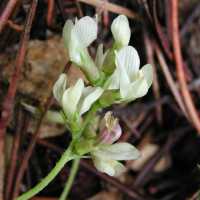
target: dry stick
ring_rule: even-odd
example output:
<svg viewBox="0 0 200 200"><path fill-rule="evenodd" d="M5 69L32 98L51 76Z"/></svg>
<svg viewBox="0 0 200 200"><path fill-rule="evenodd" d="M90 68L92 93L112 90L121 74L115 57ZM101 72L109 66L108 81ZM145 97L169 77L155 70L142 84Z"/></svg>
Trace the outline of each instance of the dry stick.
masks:
<svg viewBox="0 0 200 200"><path fill-rule="evenodd" d="M139 15L135 13L131 10L127 8L117 5L116 4L101 0L79 0L77 1L81 2L97 7L102 7L102 3L104 8L104 9L111 12L119 14L123 14L130 18L135 19L140 19Z"/></svg>
<svg viewBox="0 0 200 200"><path fill-rule="evenodd" d="M25 55L29 38L31 28L35 13L37 2L38 1L34 0L32 6L31 12L30 12L26 22L25 29L21 37L20 43L20 47L18 53L16 57L15 67L15 71L13 72L7 94L5 98L2 106L2 110L0 122L0 151L1 159L3 159L4 151L4 139L6 128L9 123L11 117L12 109L13 111L14 99L16 94L17 86L19 79L21 68L23 66L24 62ZM6 9L6 14L11 8L9 7L8 11ZM3 18L0 19L4 19L4 16ZM3 161L1 162L0 160L1 164ZM4 13L3 16L5 15Z"/></svg>
<svg viewBox="0 0 200 200"><path fill-rule="evenodd" d="M188 118L186 111L186 109L180 94L179 95L178 87L177 89L176 84L171 75L169 69L162 53L161 52L161 51L157 45L155 45L156 54L162 70L167 82L176 101L182 111L187 118Z"/></svg>
<svg viewBox="0 0 200 200"><path fill-rule="evenodd" d="M4 28L7 23L8 20L12 14L14 9L15 9L15 7L19 0L9 0L9 1L6 6L4 10L3 11L2 15L0 17L0 33L2 32Z"/></svg>
<svg viewBox="0 0 200 200"><path fill-rule="evenodd" d="M18 32L22 32L24 28L23 26L16 24L11 20L8 20L7 22L10 27L11 28Z"/></svg>
<svg viewBox="0 0 200 200"><path fill-rule="evenodd" d="M15 135L13 145L12 144L11 156L8 170L7 171L7 175L5 189L5 199L8 200L9 200L9 196L11 193L12 185L15 171L17 162L17 158L19 146L20 142L21 134L20 134L24 127L23 126L23 122L24 118L21 109L19 112L19 116L17 116L17 126Z"/></svg>
<svg viewBox="0 0 200 200"><path fill-rule="evenodd" d="M194 104L190 93L187 86L186 79L184 72L183 65L183 61L181 51L180 39L179 35L178 20L178 1L176 0L170 0L171 6L172 16L171 14L172 33L172 43L174 52L174 57L176 65L177 74L179 83L180 83L180 88L187 110L193 124L198 132L199 135L200 133L200 120L198 115L198 111L196 109Z"/></svg>
<svg viewBox="0 0 200 200"><path fill-rule="evenodd" d="M153 19L155 24L155 28L159 38L164 51L169 59L172 60L173 58L173 56L170 50L168 39L164 33L158 20L156 12L156 0L154 0L153 3Z"/></svg>
<svg viewBox="0 0 200 200"><path fill-rule="evenodd" d="M45 105L44 112L43 112L39 121L37 125L36 130L27 150L21 163L21 165L19 169L18 173L16 177L16 180L13 193L13 198L11 199L15 199L18 195L20 190L20 184L24 175L25 171L27 168L28 162L31 156L36 143L37 138L38 138L41 132L40 131L41 126L45 118L46 113L50 107L52 103L53 99L52 93L47 100L47 101ZM64 72L68 71L71 65L71 62L68 62L65 67Z"/></svg>
<svg viewBox="0 0 200 200"><path fill-rule="evenodd" d="M160 98L160 89L159 85L157 72L155 67L155 63L153 58L154 56L154 50L153 50L149 36L145 32L144 38L146 50L148 64L149 62L152 65L153 69L154 78L153 79L153 92L156 100L159 100ZM156 107L156 117L159 123L162 123L162 108L161 104L158 104Z"/></svg>
<svg viewBox="0 0 200 200"><path fill-rule="evenodd" d="M198 3L198 4L192 12L192 13L186 20L186 21L181 29L180 34L181 38L183 38L186 34L187 33L189 28L190 28L190 26L195 18L198 17L199 17L200 13L200 3Z"/></svg>
<svg viewBox="0 0 200 200"><path fill-rule="evenodd" d="M110 184L111 184L117 188L125 194L132 198L134 200L146 200L147 198L142 196L139 192L129 188L116 179L109 176L100 172L99 172L92 166L85 161L81 160L80 164L85 168L91 172L96 175ZM37 139L37 143L43 146L45 146L49 148L58 153L62 154L64 150L56 145L49 142L43 139L39 139L38 141ZM147 199L150 200L150 198Z"/></svg>
<svg viewBox="0 0 200 200"><path fill-rule="evenodd" d="M77 1L79 0L77 0L75 1L78 12L78 14L80 18L84 16L84 14L80 4L81 3Z"/></svg>
<svg viewBox="0 0 200 200"><path fill-rule="evenodd" d="M170 17L171 19L171 11L170 6L168 2L168 0L165 0L165 5L166 19L165 18L166 25L167 31L166 29L168 41L171 42L171 33L172 28L171 24L172 26L171 22Z"/></svg>
<svg viewBox="0 0 200 200"><path fill-rule="evenodd" d="M48 26L51 27L53 22L54 14L55 4L55 0L48 0L48 6L46 19L47 23Z"/></svg>

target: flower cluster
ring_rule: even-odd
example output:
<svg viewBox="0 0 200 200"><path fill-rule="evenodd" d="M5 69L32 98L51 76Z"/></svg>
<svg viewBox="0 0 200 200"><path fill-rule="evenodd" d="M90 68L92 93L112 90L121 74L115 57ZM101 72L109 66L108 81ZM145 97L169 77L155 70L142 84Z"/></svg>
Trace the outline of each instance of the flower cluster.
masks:
<svg viewBox="0 0 200 200"><path fill-rule="evenodd" d="M153 75L151 65L147 64L140 69L140 60L136 49L129 45L131 34L128 19L123 15L119 15L113 22L111 26L111 30L114 40L112 47L104 52L102 43L98 46L95 59L93 60L88 51L88 47L97 37L97 31L98 27L96 19L87 16L75 21L75 24L70 20L66 21L63 31L64 42L69 54L70 61L80 68L88 80L90 85L86 87L82 79L78 79L74 86L68 85L67 76L62 73L54 85L53 90L54 97L62 108L60 112L52 111L48 111L46 116L49 121L64 124L69 129L72 134L73 152L76 156L82 157L86 154L91 157L96 168L100 171L108 174L114 176L123 172L125 168L119 161L130 160L137 159L140 155L138 150L129 143L117 142L122 133L118 120L114 118L110 112L106 114L103 120L105 125L103 129L94 128L96 115L96 111L116 103L127 103L145 95L152 83ZM33 112L37 112L32 107L26 105L26 108Z"/></svg>
<svg viewBox="0 0 200 200"><path fill-rule="evenodd" d="M99 170L112 176L117 175L124 171L124 166L119 161L137 159L139 156L139 152L135 147L128 143L115 143L121 135L122 131L118 121L112 116L110 112L105 115L105 126L103 130L99 130L99 134L94 134L90 136L86 133L89 129L91 124L92 118L84 124L85 119L82 115L90 112L91 107L95 105L100 109L115 103L130 102L145 95L152 83L153 78L151 65L147 64L140 69L140 60L136 49L129 45L131 34L128 19L123 15L119 15L113 22L111 26L111 30L114 40L112 47L104 52L102 43L98 46L95 59L93 60L88 51L88 47L97 37L98 25L96 19L87 16L75 21L74 24L71 19L66 21L63 31L64 42L68 52L70 60L82 70L91 85L85 88L83 79L79 79L74 86L67 86L67 76L62 73L54 86L53 93L56 99L62 108L62 114L72 133L81 130L81 134L78 134L79 138L75 144L76 153L82 156L85 154L90 154L95 166Z"/></svg>

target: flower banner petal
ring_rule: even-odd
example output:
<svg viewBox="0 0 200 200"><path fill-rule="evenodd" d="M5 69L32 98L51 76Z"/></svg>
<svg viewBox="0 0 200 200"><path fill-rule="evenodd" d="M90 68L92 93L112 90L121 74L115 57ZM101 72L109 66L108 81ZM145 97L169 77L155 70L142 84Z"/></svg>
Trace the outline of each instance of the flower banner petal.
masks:
<svg viewBox="0 0 200 200"><path fill-rule="evenodd" d="M74 28L72 30L72 34L74 34L77 38L79 42L79 45L83 47L84 48L88 47L97 37L97 22L92 18L88 16L85 16L76 22Z"/></svg>

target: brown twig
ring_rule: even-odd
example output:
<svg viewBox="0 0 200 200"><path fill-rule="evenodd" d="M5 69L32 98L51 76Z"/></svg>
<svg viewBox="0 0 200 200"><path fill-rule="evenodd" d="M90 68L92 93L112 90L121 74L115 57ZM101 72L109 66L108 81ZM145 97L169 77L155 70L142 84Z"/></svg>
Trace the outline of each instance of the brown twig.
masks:
<svg viewBox="0 0 200 200"><path fill-rule="evenodd" d="M173 56L170 49L168 39L164 33L158 20L156 12L156 0L153 0L153 19L155 24L155 28L159 38L164 51L170 60L174 59L173 58Z"/></svg>
<svg viewBox="0 0 200 200"><path fill-rule="evenodd" d="M12 14L12 13L15 8L15 7L17 4L19 0L9 0L3 12L0 17L0 33L2 32L5 26L6 25L8 20Z"/></svg>
<svg viewBox="0 0 200 200"><path fill-rule="evenodd" d="M183 112L186 117L187 117L187 114L184 103L183 102L181 95L180 95L175 83L175 82L172 77L170 73L169 69L163 55L161 51L157 45L155 45L156 54L162 70L167 82L176 101L180 108Z"/></svg>
<svg viewBox="0 0 200 200"><path fill-rule="evenodd" d="M7 22L9 26L13 29L18 32L22 32L24 28L23 26L16 24L11 20L8 20Z"/></svg>
<svg viewBox="0 0 200 200"><path fill-rule="evenodd" d="M180 84L180 89L183 96L183 98L188 114L189 115L194 126L198 132L199 135L200 133L200 120L199 118L197 109L196 109L194 104L190 93L187 86L186 79L184 71L183 62L181 51L181 47L180 40L178 22L178 1L176 0L170 0L171 9L172 13L171 17L172 31L172 41L174 57L176 65L177 74L178 80Z"/></svg>
<svg viewBox="0 0 200 200"><path fill-rule="evenodd" d="M11 78L11 79L7 94L4 100L2 107L2 111L0 121L0 155L3 155L4 143L4 139L6 128L10 121L11 116L14 104L14 99L16 94L18 81L20 76L21 68L23 65L29 39L30 32L35 14L37 4L37 0L34 0L32 4L31 9L27 18L24 31L21 37L20 43L20 47L18 53L16 57L15 68L15 70ZM3 13L3 17L2 19L4 22L5 17ZM8 11L5 12L10 12L10 6L8 10ZM11 3L15 3L12 1L8 2ZM3 23L2 22L1 27L3 27Z"/></svg>
<svg viewBox="0 0 200 200"><path fill-rule="evenodd" d="M20 184L24 175L25 170L26 170L28 163L29 160L31 156L36 143L36 141L39 136L41 132L40 131L41 126L45 118L46 113L50 107L52 103L53 99L52 93L48 99L45 105L44 111L43 112L38 123L33 137L30 144L29 145L27 150L21 163L21 165L18 171L18 173L16 177L16 180L14 188L13 197L12 199L14 199L18 196L20 188ZM68 62L65 67L64 72L68 71L71 65L71 62Z"/></svg>
<svg viewBox="0 0 200 200"><path fill-rule="evenodd" d="M24 116L20 110L19 112L19 116L17 117L18 119L17 123L17 127L14 139L13 146L12 144L11 156L8 170L7 171L7 176L5 190L5 199L8 200L11 193L13 181L16 167L17 163L17 159L20 142L21 134L22 129L23 130L27 128L23 127L28 125L26 124L28 124L26 119L24 119Z"/></svg>
<svg viewBox="0 0 200 200"><path fill-rule="evenodd" d="M51 27L53 22L54 14L55 4L55 0L48 0L47 4L48 2L47 16L46 15L47 24L50 28Z"/></svg>
<svg viewBox="0 0 200 200"><path fill-rule="evenodd" d="M97 7L102 7L101 5L103 4L103 8L108 11L119 14L123 14L130 18L134 19L138 19L139 20L140 18L138 14L133 12L133 11L127 8L117 5L116 4L105 1L99 0L79 0L77 1L81 2Z"/></svg>
<svg viewBox="0 0 200 200"><path fill-rule="evenodd" d="M144 38L146 50L147 58L147 62L151 64L153 68L153 72L154 76L153 81L153 92L156 100L159 100L160 98L160 87L159 85L157 71L155 65L154 58L153 60L154 54L154 50L153 50L149 36L145 32ZM159 123L162 123L162 107L159 103L156 108L156 116Z"/></svg>

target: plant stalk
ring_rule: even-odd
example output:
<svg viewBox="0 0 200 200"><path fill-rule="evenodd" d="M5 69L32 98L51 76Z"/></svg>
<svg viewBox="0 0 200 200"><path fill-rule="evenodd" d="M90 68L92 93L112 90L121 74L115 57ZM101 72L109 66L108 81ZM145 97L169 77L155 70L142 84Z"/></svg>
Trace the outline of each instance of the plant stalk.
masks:
<svg viewBox="0 0 200 200"><path fill-rule="evenodd" d="M63 191L59 199L60 200L66 200L72 187L74 180L78 171L80 160L80 158L76 158L78 159L74 159L73 162L69 177L66 183Z"/></svg>
<svg viewBox="0 0 200 200"><path fill-rule="evenodd" d="M31 198L37 194L42 190L54 179L64 166L65 164L74 158L74 157L71 150L72 146L71 144L68 149L63 153L60 159L56 164L54 168L50 171L48 175L44 178L38 184L28 191L23 194L16 199L18 200L27 200Z"/></svg>

